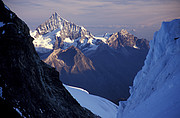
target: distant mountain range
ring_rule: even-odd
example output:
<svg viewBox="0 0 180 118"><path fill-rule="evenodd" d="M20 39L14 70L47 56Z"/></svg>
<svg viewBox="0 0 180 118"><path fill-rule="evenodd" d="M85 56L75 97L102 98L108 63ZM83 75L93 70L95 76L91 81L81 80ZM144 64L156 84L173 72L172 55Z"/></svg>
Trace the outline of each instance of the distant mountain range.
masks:
<svg viewBox="0 0 180 118"><path fill-rule="evenodd" d="M89 48L94 47L92 42L93 36L90 32L85 29L84 27L76 25L73 23L66 20L62 18L55 12L47 21L36 28L36 30L32 33L31 33L34 38L39 40L36 40L33 42L38 52L44 53L49 51L49 50L61 48L62 49L66 49L71 46L73 45L79 48L84 49L87 47Z"/></svg>
<svg viewBox="0 0 180 118"><path fill-rule="evenodd" d="M77 25L62 18L55 12L49 19L39 26L37 27L35 31L31 32L31 36L35 38L33 42L37 51L42 59L48 64L57 69L60 73L60 80L64 83L68 85L76 86L88 90L92 94L98 95L106 98L114 102L118 101L120 99L128 98L129 94L128 89L132 84L134 77L141 68L146 56L149 49L149 42L145 39L139 39L125 30L123 28L121 31L111 34L107 34L107 33L100 37L93 36L92 34L83 27Z"/></svg>

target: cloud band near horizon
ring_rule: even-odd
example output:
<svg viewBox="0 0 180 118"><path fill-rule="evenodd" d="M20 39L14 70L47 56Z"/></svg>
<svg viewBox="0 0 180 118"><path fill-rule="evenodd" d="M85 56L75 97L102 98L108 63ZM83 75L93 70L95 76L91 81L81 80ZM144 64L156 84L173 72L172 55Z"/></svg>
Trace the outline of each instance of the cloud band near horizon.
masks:
<svg viewBox="0 0 180 118"><path fill-rule="evenodd" d="M35 28L49 18L55 11L59 13L62 17L79 25L89 25L87 26L96 25L102 25L106 26L111 25L127 24L138 25L145 25L149 26L160 23L160 22L170 20L177 18L180 18L180 0L13 0L4 0L5 4L6 4L20 17L28 24L31 29Z"/></svg>

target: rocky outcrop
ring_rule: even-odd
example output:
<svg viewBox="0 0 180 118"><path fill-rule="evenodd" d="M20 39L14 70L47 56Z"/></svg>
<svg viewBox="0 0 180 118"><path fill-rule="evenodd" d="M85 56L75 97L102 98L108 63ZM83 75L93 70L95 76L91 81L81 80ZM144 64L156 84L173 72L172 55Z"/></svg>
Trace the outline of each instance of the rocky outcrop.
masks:
<svg viewBox="0 0 180 118"><path fill-rule="evenodd" d="M148 41L145 39L139 39L133 35L127 32L126 30L122 29L121 31L113 34L109 37L108 41L107 41L109 46L115 48L115 49L123 47L132 47L141 49L145 49L148 50L149 48L149 41Z"/></svg>
<svg viewBox="0 0 180 118"><path fill-rule="evenodd" d="M44 60L44 62L52 66L53 67L54 67L59 71L61 71L63 69L67 71L65 72L72 73L76 73L80 72L80 73L84 71L91 70L95 70L95 69L91 60L84 55L79 49L73 46L69 47L68 49L64 50L59 49L55 50L49 55L47 59Z"/></svg>
<svg viewBox="0 0 180 118"><path fill-rule="evenodd" d="M77 83L74 81L78 81L82 79L87 80L85 79L90 78L85 74L84 76L80 75L78 76L79 73L83 73L87 71L94 71L95 69L93 64L91 60L84 55L79 49L73 46L72 46L65 50L59 49L55 50L49 55L47 59L44 60L44 62L56 68L60 73L60 79L64 82L62 83L73 85L73 83Z"/></svg>
<svg viewBox="0 0 180 118"><path fill-rule="evenodd" d="M74 117L81 117L85 118L90 117L97 117L89 111L84 108L82 108L63 86L59 78L59 73L53 68L42 62L36 52L32 42L33 38L29 34L29 28L22 20L18 18L16 14L9 10L9 8L0 1L0 22L1 24L0 31L0 79L1 95L0 97L12 105L14 109L19 112L21 116L30 117L57 117L61 118Z"/></svg>

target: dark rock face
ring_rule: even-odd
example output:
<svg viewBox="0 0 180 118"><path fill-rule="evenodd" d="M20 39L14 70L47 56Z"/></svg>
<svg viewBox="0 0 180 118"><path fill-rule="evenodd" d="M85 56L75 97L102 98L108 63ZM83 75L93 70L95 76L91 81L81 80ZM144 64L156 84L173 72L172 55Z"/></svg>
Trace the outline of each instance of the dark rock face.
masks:
<svg viewBox="0 0 180 118"><path fill-rule="evenodd" d="M118 103L118 100L123 98L127 99L129 96L129 86L131 86L134 78L137 73L142 67L144 63L145 58L147 54L148 50L142 50L136 49L129 47L123 47L116 49L112 48L107 45L100 45L96 51L90 55L87 56L92 60L90 61L92 61L96 71L98 72L98 76L96 76L96 80L98 80L98 87L96 87L98 91L95 94L102 96L114 102L114 103Z"/></svg>
<svg viewBox="0 0 180 118"><path fill-rule="evenodd" d="M10 117L17 118L21 118L20 114L17 114L19 113L15 110L17 109L14 109L12 105L6 101L1 98L0 99L0 105L1 113L0 111L1 115L1 116L9 118L8 117L12 118Z"/></svg>
<svg viewBox="0 0 180 118"><path fill-rule="evenodd" d="M145 50L149 50L150 46L149 45L149 41L148 41L145 39L138 39L136 36L135 38L136 42L136 46L140 48L141 49Z"/></svg>
<svg viewBox="0 0 180 118"><path fill-rule="evenodd" d="M12 12L4 5L2 1L0 1L0 22L4 24L0 29L0 86L2 89L2 98L9 102L13 107L18 109L22 114L20 115L27 117L51 117L55 118L60 117L58 118L71 117L81 117L85 118L90 117L97 117L89 111L81 107L76 101L68 92L63 86L59 79L59 75L57 71L53 68L42 62L36 52L32 43L33 39L29 34L29 29L25 23L21 20Z"/></svg>

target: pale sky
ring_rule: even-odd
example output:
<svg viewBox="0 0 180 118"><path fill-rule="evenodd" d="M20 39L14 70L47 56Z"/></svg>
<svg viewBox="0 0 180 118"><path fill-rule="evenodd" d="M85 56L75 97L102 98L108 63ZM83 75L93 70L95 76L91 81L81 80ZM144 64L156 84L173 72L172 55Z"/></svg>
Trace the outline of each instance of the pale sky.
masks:
<svg viewBox="0 0 180 118"><path fill-rule="evenodd" d="M76 24L84 26L90 29L97 28L97 31L94 30L93 32L100 32L99 30L102 29L104 30L103 27L111 29L117 29L123 25L144 26L150 27L154 25L159 25L163 21L168 21L173 19L180 18L180 0L3 0L6 5L13 11L23 20L27 23L30 29L34 29L46 20L55 12L59 13L62 17Z"/></svg>

